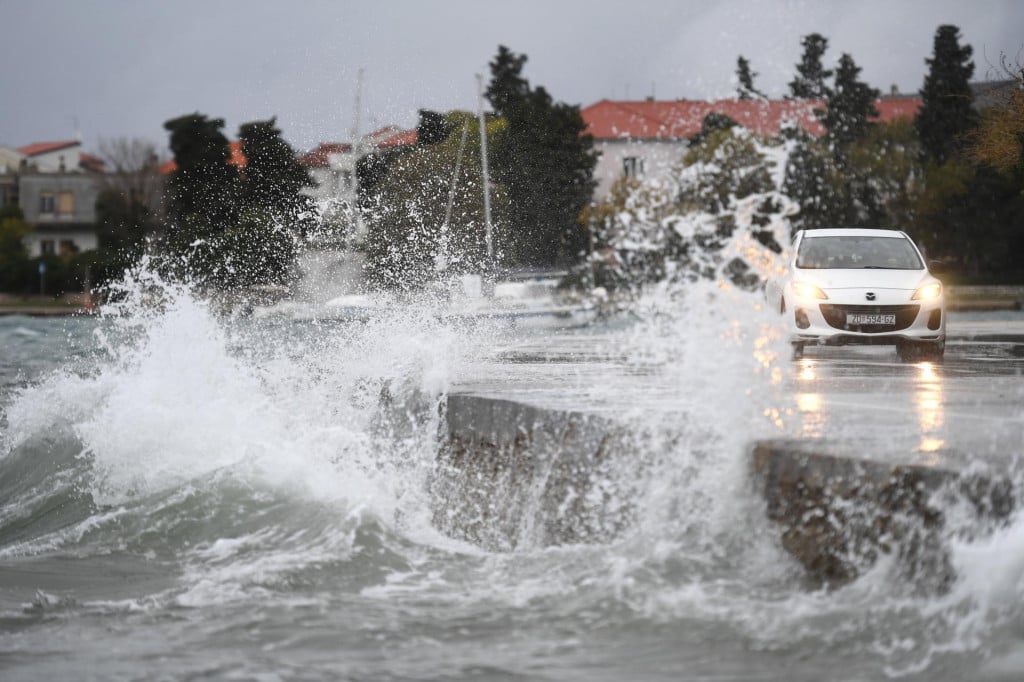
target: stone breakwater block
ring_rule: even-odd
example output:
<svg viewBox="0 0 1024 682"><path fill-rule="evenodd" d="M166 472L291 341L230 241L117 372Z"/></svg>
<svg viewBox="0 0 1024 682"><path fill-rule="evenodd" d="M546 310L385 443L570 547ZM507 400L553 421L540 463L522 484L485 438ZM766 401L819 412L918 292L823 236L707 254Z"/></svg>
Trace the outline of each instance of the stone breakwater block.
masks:
<svg viewBox="0 0 1024 682"><path fill-rule="evenodd" d="M446 405L445 432L431 489L434 523L449 534L494 551L507 551L519 547L607 541L630 524L636 492L629 489L629 480L636 481L642 468L636 458L622 457L635 451L635 441L627 430L600 417L573 412L539 408L517 402L470 395L450 395ZM632 468L626 476L619 473L624 465Z"/></svg>
<svg viewBox="0 0 1024 682"><path fill-rule="evenodd" d="M783 526L782 546L807 568L812 578L832 586L850 581L873 564L883 554L896 555L901 572L910 579L942 589L953 577L944 540L953 533L983 533L1006 521L1015 504L1014 486L1008 477L996 474L961 471L955 468L893 461L880 453L876 459L871 452L852 452L845 446L824 440L780 440L756 441L751 450L751 468L755 485L765 498L767 517ZM950 511L957 509L956 528L951 528Z"/></svg>

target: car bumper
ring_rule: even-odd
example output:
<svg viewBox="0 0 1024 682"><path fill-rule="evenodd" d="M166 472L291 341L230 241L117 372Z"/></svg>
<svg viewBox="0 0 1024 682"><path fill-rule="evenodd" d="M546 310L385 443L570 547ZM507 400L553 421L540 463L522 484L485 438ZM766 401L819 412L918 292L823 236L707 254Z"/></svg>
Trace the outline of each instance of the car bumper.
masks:
<svg viewBox="0 0 1024 682"><path fill-rule="evenodd" d="M890 302L865 305L862 298L857 302L844 303L840 301L800 300L787 314L793 341L797 343L812 343L828 345L891 345L906 341L941 343L946 339L946 312L942 297L928 301ZM857 315L867 315L876 324L862 323Z"/></svg>

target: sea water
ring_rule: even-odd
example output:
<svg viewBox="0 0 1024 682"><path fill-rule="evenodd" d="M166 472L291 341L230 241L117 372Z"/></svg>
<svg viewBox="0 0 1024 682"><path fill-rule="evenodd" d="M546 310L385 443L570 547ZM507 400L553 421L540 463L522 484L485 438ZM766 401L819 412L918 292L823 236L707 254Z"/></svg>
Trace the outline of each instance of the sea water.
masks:
<svg viewBox="0 0 1024 682"><path fill-rule="evenodd" d="M922 592L883 562L850 584L830 589L815 585L783 549L748 479L743 450L752 438L787 434L785 405L792 371L780 332L761 316L758 296L709 286L680 297L665 291L633 313L581 330L540 334L502 324L453 322L428 304L395 306L359 320L226 317L186 289L151 280L96 317L0 319L0 678L5 680L220 679L293 680L731 680L1022 679L1024 523L1018 520L981 539L950 538L958 579L945 593ZM435 469L447 393L468 386L498 392L531 370L515 358L515 349L554 347L587 359L550 365L534 379L561 387L562 400L605 409L639 379L651 388L637 404L618 407L633 422L685 414L670 443L630 478L637 515L616 536L596 544L523 545L497 553L451 537L433 524Z"/></svg>

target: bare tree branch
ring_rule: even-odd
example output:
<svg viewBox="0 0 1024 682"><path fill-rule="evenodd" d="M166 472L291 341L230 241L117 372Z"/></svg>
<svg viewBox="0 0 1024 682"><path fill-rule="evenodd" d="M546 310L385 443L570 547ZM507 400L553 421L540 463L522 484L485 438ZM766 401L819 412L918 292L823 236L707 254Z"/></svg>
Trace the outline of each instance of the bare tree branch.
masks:
<svg viewBox="0 0 1024 682"><path fill-rule="evenodd" d="M148 207L153 215L161 215L164 184L160 169L163 160L155 144L145 139L117 137L115 138L100 138L98 142L99 154L105 165L107 170L103 177L104 188L122 193L126 200L136 201Z"/></svg>

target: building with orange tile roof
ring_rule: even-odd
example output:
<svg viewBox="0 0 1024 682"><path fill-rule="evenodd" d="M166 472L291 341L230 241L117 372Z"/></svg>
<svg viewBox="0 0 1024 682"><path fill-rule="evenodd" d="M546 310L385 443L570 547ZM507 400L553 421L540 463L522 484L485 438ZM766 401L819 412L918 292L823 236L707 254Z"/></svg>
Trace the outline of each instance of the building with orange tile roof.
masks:
<svg viewBox="0 0 1024 682"><path fill-rule="evenodd" d="M20 147L16 151L23 156L27 166L32 167L37 171L46 173L61 172L104 172L104 162L97 157L81 152L81 140L75 140L36 142Z"/></svg>
<svg viewBox="0 0 1024 682"><path fill-rule="evenodd" d="M658 101L616 101L604 99L582 109L581 114L600 154L595 171L596 197L606 197L614 182L622 177L643 177L665 173L683 157L690 138L700 132L705 117L712 113L725 115L759 136L776 137L785 126L796 126L813 136L821 136L826 130L813 112L824 107L824 102L816 100L720 100L712 102L692 100ZM875 104L880 114L876 120L886 122L915 115L922 101L916 96L893 96L877 99Z"/></svg>

